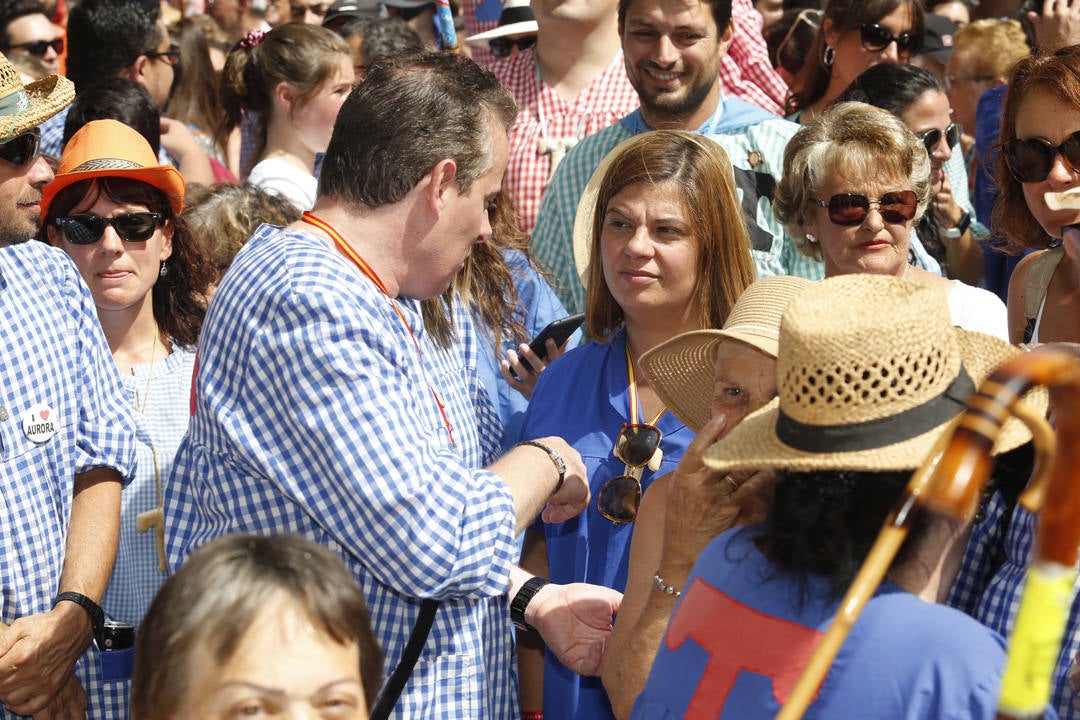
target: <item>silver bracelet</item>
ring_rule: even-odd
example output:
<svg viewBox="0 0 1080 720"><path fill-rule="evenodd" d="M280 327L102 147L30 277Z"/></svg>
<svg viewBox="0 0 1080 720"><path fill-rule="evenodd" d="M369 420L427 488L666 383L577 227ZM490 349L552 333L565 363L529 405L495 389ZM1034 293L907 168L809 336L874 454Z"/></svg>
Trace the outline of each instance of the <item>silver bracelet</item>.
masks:
<svg viewBox="0 0 1080 720"><path fill-rule="evenodd" d="M681 597L681 591L672 586L668 585L657 572L654 576L654 583L659 590L676 598Z"/></svg>
<svg viewBox="0 0 1080 720"><path fill-rule="evenodd" d="M558 473L557 483L552 495L556 494L561 488L564 482L566 470L566 466L564 461L560 454L552 448L540 442L533 440L518 442L518 446L531 446L539 449L545 452L549 457L555 466Z"/></svg>

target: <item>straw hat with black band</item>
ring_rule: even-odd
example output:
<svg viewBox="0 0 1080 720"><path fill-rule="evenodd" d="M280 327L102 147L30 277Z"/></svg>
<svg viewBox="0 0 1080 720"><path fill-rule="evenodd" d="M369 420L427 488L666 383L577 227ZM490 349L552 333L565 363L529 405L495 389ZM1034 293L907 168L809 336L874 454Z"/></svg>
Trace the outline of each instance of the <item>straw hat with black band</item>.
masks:
<svg viewBox="0 0 1080 720"><path fill-rule="evenodd" d="M717 348L724 342L734 341L746 344L772 357L776 357L781 316L792 298L811 284L809 280L794 276L777 276L760 279L746 288L733 307L722 328L687 332L668 340L643 354L639 361L642 370L649 378L651 386L669 410L693 432L698 433L711 417L714 388L714 368Z"/></svg>
<svg viewBox="0 0 1080 720"><path fill-rule="evenodd" d="M814 283L792 300L782 318L779 338L778 399L751 415L705 452L704 464L721 472L745 469L891 471L916 469L949 423L963 410L967 399L996 366L1019 350L998 338L953 327L945 294L929 285L881 275L847 274ZM995 446L994 454L1010 450L1030 440L1029 432L1017 419L1009 418ZM1040 388L1024 397L1031 407L1045 412L1048 397Z"/></svg>
<svg viewBox="0 0 1080 720"><path fill-rule="evenodd" d="M184 181L178 170L170 165L161 165L147 140L132 128L116 120L106 119L89 122L73 135L65 147L54 181L44 187L41 205L42 219L46 218L52 199L63 189L78 182L100 178L125 178L144 182L162 191L168 198L174 212L178 214L183 210L185 191Z"/></svg>
<svg viewBox="0 0 1080 720"><path fill-rule="evenodd" d="M62 76L53 75L25 86L17 70L5 56L0 55L0 143L5 142L18 135L36 127L65 108L73 100L75 93L73 82Z"/></svg>

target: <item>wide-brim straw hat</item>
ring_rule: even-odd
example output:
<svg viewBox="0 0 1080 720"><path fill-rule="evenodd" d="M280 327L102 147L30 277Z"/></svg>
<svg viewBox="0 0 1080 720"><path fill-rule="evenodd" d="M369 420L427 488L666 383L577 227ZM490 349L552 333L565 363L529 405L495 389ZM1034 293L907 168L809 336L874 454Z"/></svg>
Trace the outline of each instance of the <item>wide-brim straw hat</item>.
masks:
<svg viewBox="0 0 1080 720"><path fill-rule="evenodd" d="M55 75L24 85L18 72L8 59L0 53L0 142L4 142L19 134L36 127L49 118L55 115L71 103L75 95L74 83L62 76Z"/></svg>
<svg viewBox="0 0 1080 720"><path fill-rule="evenodd" d="M44 187L41 208L42 218L46 217L53 198L63 189L77 182L99 178L126 178L144 182L160 190L167 196L174 211L178 214L183 210L185 191L184 181L178 170L170 165L161 165L149 142L133 128L113 119L91 121L75 133L64 148L54 181Z"/></svg>
<svg viewBox="0 0 1080 720"><path fill-rule="evenodd" d="M587 287L587 274L590 258L594 217L600 188L606 174L612 163L618 158L631 146L642 141L642 134L638 134L624 140L614 147L601 161L592 174L579 200L573 227L573 249L575 266L582 285ZM713 146L717 153L726 157L726 153L720 145L706 136L696 133L681 131L664 130L659 132L676 132L689 137L702 144Z"/></svg>
<svg viewBox="0 0 1080 720"><path fill-rule="evenodd" d="M639 363L651 386L668 409L687 427L696 433L710 420L714 385L714 368L717 349L722 343L733 341L744 343L775 359L778 353L778 340L781 316L792 298L812 284L809 280L794 276L777 276L760 279L746 288L732 308L722 328L686 332L658 345L641 356Z"/></svg>
<svg viewBox="0 0 1080 720"><path fill-rule="evenodd" d="M466 38L466 42L475 43L484 42L496 38L514 35L524 35L538 33L538 25L530 5L530 0L506 0L501 11L497 27Z"/></svg>
<svg viewBox="0 0 1080 720"><path fill-rule="evenodd" d="M995 337L953 327L944 291L930 285L882 275L852 274L830 278L811 285L792 300L781 320L778 361L778 399L746 418L704 454L705 465L720 471L751 469L889 471L912 470L920 466L948 425L962 410L971 394L996 366L1020 350ZM993 453L1007 452L1031 439L1023 423L1010 417L998 438ZM1048 395L1038 388L1025 395L1026 404L1045 413Z"/></svg>

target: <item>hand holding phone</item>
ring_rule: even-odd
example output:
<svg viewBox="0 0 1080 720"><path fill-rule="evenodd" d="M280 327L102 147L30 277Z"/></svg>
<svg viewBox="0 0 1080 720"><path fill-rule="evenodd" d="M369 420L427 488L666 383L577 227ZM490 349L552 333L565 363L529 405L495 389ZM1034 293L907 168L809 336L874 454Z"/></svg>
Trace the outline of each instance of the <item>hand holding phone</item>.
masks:
<svg viewBox="0 0 1080 720"><path fill-rule="evenodd" d="M584 313L579 313L551 322L529 343L529 349L540 359L544 361L547 357L547 339L553 339L557 347L562 347L570 337L582 324L585 318ZM533 371L532 365L523 356L519 361L524 368L529 372Z"/></svg>

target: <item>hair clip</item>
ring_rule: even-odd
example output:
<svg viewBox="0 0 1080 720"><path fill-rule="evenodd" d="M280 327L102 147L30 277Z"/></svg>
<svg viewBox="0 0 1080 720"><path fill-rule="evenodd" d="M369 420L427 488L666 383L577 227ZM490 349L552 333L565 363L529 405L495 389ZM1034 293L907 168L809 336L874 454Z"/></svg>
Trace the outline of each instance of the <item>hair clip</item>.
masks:
<svg viewBox="0 0 1080 720"><path fill-rule="evenodd" d="M247 50L252 50L260 43L266 34L263 30L256 29L248 32L240 41L240 46Z"/></svg>

